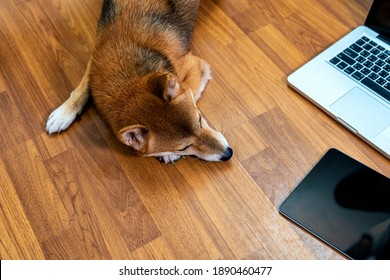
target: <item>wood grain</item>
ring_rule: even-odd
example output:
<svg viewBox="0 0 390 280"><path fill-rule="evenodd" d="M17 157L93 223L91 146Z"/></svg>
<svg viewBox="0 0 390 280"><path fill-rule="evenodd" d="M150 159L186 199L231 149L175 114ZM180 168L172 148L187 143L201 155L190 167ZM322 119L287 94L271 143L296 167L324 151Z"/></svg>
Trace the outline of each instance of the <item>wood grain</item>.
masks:
<svg viewBox="0 0 390 280"><path fill-rule="evenodd" d="M368 0L341 1L321 0L202 0L192 43L192 51L212 64L213 77L198 105L211 126L223 131L234 150L234 157L227 163L209 163L189 157L174 164L165 165L152 158L139 158L132 155L115 138L91 105L87 107L83 115L65 132L54 136L45 135L44 126L48 114L65 100L82 77L94 44L96 26L102 0L30 0L1 0L0 16L0 259L343 259L340 255L278 214L278 207L325 151L332 147L336 148L390 177L389 161L287 86L287 75L352 29L363 23L372 1Z"/></svg>

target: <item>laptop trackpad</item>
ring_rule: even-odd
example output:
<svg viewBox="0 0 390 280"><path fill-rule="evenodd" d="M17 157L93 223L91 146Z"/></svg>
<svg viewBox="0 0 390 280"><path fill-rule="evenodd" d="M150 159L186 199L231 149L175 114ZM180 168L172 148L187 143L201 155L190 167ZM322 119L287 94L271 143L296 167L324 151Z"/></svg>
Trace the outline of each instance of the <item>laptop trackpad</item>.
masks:
<svg viewBox="0 0 390 280"><path fill-rule="evenodd" d="M373 138L390 125L390 109L357 87L355 87L333 104L331 106L336 116L340 118L355 129L360 134L365 134Z"/></svg>

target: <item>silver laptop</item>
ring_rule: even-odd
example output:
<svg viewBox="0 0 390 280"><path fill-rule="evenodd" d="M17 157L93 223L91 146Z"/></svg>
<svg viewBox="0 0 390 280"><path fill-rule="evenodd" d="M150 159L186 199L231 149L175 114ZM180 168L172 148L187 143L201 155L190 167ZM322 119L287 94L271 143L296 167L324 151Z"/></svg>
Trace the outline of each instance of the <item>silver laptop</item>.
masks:
<svg viewBox="0 0 390 280"><path fill-rule="evenodd" d="M357 28L293 73L288 78L289 85L314 103L353 132L370 144L390 159L390 0L374 0L364 25Z"/></svg>

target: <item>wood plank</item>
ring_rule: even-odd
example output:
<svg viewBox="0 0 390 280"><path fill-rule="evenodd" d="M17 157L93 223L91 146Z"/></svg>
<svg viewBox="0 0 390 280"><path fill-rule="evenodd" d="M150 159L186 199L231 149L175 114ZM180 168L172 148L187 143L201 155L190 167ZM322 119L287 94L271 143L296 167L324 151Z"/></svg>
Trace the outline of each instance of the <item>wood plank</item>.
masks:
<svg viewBox="0 0 390 280"><path fill-rule="evenodd" d="M54 182L64 204L64 206L70 218L69 222L70 228L62 233L58 234L43 242L43 247L45 251L48 259L98 259L107 258L110 254L100 231L100 225L98 225L98 218L87 201L84 192L86 192L80 184L80 179L75 176L77 170L85 169L83 160L77 156L74 150L69 150L58 155L45 162L45 164Z"/></svg>
<svg viewBox="0 0 390 280"><path fill-rule="evenodd" d="M272 61L283 73L291 73L301 65L303 61L307 59L302 53L278 28L273 25L267 25L264 27L256 30L248 35L254 42ZM286 51L288 48L288 52Z"/></svg>
<svg viewBox="0 0 390 280"><path fill-rule="evenodd" d="M142 246L131 252L131 258L133 259L140 260L138 259L145 260L170 260L175 259L175 257L167 243L166 243L162 237L159 237L154 240Z"/></svg>
<svg viewBox="0 0 390 280"><path fill-rule="evenodd" d="M285 163L288 168L294 168L294 174L297 179L305 174L305 173L320 156L316 149L304 133L301 132L295 124L291 122L287 115L286 115L277 108L275 108L251 120L251 123L258 128L259 133L266 142L268 146L279 152L279 158Z"/></svg>
<svg viewBox="0 0 390 280"><path fill-rule="evenodd" d="M67 134L57 135L48 135L47 133L43 133L34 139L38 149L42 157L45 161L55 157L71 149L75 148L72 141L72 136ZM72 127L78 128L77 121Z"/></svg>
<svg viewBox="0 0 390 280"><path fill-rule="evenodd" d="M44 259L44 256L34 232L24 210L24 206L19 199L14 187L1 159L0 161L0 176L1 180L0 195L0 230L1 234L0 245L0 257L2 260L11 259Z"/></svg>
<svg viewBox="0 0 390 280"><path fill-rule="evenodd" d="M23 143L29 139L33 136L33 130L28 120L25 116L20 110L18 102L15 101L13 96L6 91L0 93L0 140L2 144L0 147L0 152L3 152L14 147L19 144Z"/></svg>
<svg viewBox="0 0 390 280"><path fill-rule="evenodd" d="M13 185L19 197L34 231L37 239L40 242L49 238L54 235L61 233L69 227L70 218L64 207L61 197L53 184L45 167L42 159L33 141L31 140L19 145L13 149L7 150L3 155L4 164Z"/></svg>
<svg viewBox="0 0 390 280"><path fill-rule="evenodd" d="M244 5L238 5L232 1L225 1L228 3L221 4L222 9L231 16L231 17L240 29L244 31L247 34L273 22L280 20L284 16L286 16L292 12L290 3L286 4L286 2L292 2L290 1L282 1L278 0L276 1L266 0L261 2L257 1L242 1Z"/></svg>
<svg viewBox="0 0 390 280"><path fill-rule="evenodd" d="M229 144L233 147L240 147L234 150L234 157L238 159L241 162L250 157L255 155L259 152L267 148L268 144L260 137L257 129L250 123L245 123L243 124L234 128L235 129L229 130L226 134L226 136L229 140Z"/></svg>

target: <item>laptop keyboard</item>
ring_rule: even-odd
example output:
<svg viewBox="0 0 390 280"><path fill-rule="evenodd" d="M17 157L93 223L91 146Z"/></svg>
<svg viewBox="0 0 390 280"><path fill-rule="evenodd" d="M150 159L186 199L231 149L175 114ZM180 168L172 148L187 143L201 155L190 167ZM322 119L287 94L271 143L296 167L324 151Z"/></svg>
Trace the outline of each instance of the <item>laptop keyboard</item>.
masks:
<svg viewBox="0 0 390 280"><path fill-rule="evenodd" d="M343 72L365 86L369 88L390 102L390 51L379 45L365 36L362 37L350 46L329 61L333 65L339 70Z"/></svg>

